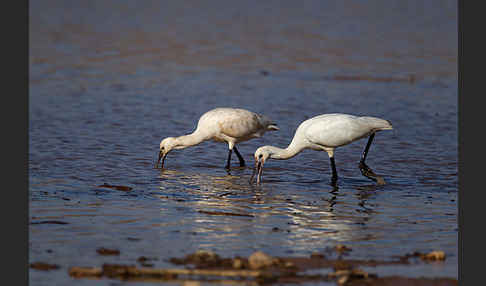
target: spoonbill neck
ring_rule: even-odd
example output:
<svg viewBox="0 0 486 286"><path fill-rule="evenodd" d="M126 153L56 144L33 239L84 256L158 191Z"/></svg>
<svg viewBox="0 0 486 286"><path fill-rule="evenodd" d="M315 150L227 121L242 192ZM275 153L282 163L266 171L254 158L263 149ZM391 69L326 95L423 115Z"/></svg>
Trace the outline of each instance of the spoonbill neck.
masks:
<svg viewBox="0 0 486 286"><path fill-rule="evenodd" d="M177 143L176 146L177 149L181 149L196 145L204 141L208 140L207 136L201 132L197 130L193 132L193 133L185 135L180 136L176 138Z"/></svg>
<svg viewBox="0 0 486 286"><path fill-rule="evenodd" d="M282 160L291 158L295 156L299 153L304 149L307 147L294 139L285 149L276 147L274 146L270 146L272 150L272 153L271 158L273 159Z"/></svg>

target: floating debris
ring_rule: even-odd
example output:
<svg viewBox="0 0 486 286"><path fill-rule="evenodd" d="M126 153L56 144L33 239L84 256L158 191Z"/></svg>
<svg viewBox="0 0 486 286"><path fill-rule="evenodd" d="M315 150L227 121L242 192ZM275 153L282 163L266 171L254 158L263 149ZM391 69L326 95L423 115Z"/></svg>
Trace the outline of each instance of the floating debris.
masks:
<svg viewBox="0 0 486 286"><path fill-rule="evenodd" d="M150 258L143 256L142 256L138 258L137 261L138 262L143 266L146 267L153 267L154 265L155 264L149 263L148 262L148 261L157 260L157 258Z"/></svg>
<svg viewBox="0 0 486 286"><path fill-rule="evenodd" d="M141 256L136 260L139 262L144 262L152 260L157 260L157 258L151 258L143 256Z"/></svg>
<svg viewBox="0 0 486 286"><path fill-rule="evenodd" d="M69 223L62 221L50 220L46 220L48 221L33 222L29 223L32 225L39 224L60 224L64 225L65 224L69 224Z"/></svg>
<svg viewBox="0 0 486 286"><path fill-rule="evenodd" d="M170 262L177 265L184 265L191 264L198 268L206 268L223 267L227 267L232 266L231 259L224 259L220 258L217 254L211 251L205 250L199 250L194 253L187 255L183 258L170 258Z"/></svg>
<svg viewBox="0 0 486 286"><path fill-rule="evenodd" d="M355 280L373 278L377 278L377 274L370 274L360 269L348 269L344 270L338 270L334 272L328 274L328 278L329 277L337 279L338 286L339 285L343 285L351 281L351 280Z"/></svg>
<svg viewBox="0 0 486 286"><path fill-rule="evenodd" d="M245 267L244 261L240 258L238 257L234 259L233 258L233 263L232 265L234 269L241 269Z"/></svg>
<svg viewBox="0 0 486 286"><path fill-rule="evenodd" d="M265 70L260 70L260 74L264 76L267 76L271 73L269 71Z"/></svg>
<svg viewBox="0 0 486 286"><path fill-rule="evenodd" d="M210 215L215 215L232 216L237 216L250 217L254 217L253 215L247 214L232 213L226 212L210 211L206 211L200 210L197 212Z"/></svg>
<svg viewBox="0 0 486 286"><path fill-rule="evenodd" d="M32 268L38 270L48 271L50 270L59 269L60 267L59 265L46 263L44 262L36 262L30 264L30 268Z"/></svg>
<svg viewBox="0 0 486 286"><path fill-rule="evenodd" d="M114 185L110 185L105 183L102 185L97 186L103 188L108 188L118 190L127 192L132 190L133 188L126 186Z"/></svg>
<svg viewBox="0 0 486 286"><path fill-rule="evenodd" d="M311 253L310 257L313 258L324 259L325 257L325 255L321 253L317 252L312 252L314 253Z"/></svg>
<svg viewBox="0 0 486 286"><path fill-rule="evenodd" d="M416 78L414 74L410 74L410 75L403 77L391 77L393 76L384 77L365 75L336 75L325 79L329 79L339 81L359 81L380 82L407 82L411 84L415 83L416 79Z"/></svg>
<svg viewBox="0 0 486 286"><path fill-rule="evenodd" d="M68 273L71 277L79 278L86 277L99 277L103 276L103 272L101 268L93 267L78 267L77 266L69 268Z"/></svg>
<svg viewBox="0 0 486 286"><path fill-rule="evenodd" d="M433 251L429 253L422 256L420 257L424 260L445 260L446 256L444 252L442 251Z"/></svg>
<svg viewBox="0 0 486 286"><path fill-rule="evenodd" d="M102 247L96 250L97 253L101 255L119 255L120 253L120 251L116 249L109 249Z"/></svg>
<svg viewBox="0 0 486 286"><path fill-rule="evenodd" d="M274 258L260 251L257 251L250 255L248 259L248 262L250 269L260 269L268 267L275 265L279 263L278 259L274 259Z"/></svg>
<svg viewBox="0 0 486 286"><path fill-rule="evenodd" d="M446 256L444 252L436 250L437 251L433 251L426 254L425 253L417 252L417 251L411 254L407 254L398 258L403 261L408 261L409 258L417 258L417 257L424 261L442 261L446 259Z"/></svg>
<svg viewBox="0 0 486 286"><path fill-rule="evenodd" d="M335 246L335 250L340 253L347 252L351 251L352 249L342 244L338 244Z"/></svg>

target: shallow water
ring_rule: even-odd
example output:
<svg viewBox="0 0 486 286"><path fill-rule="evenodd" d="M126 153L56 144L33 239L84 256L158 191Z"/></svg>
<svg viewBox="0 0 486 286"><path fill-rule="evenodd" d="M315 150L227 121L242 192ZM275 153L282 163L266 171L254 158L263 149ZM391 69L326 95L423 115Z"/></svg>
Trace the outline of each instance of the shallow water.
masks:
<svg viewBox="0 0 486 286"><path fill-rule="evenodd" d="M29 214L31 223L53 220L68 224L29 224L29 262L42 261L61 265L61 269L47 272L30 270L30 285L92 284L90 280L74 280L66 273L69 266L98 266L109 262L135 264L139 256L155 257L154 267L169 267L168 257L180 257L200 249L212 250L222 256L248 255L258 249L275 256L306 256L341 243L351 247L350 258L392 260L394 256L419 251L443 250L448 258L441 263L415 265L411 268L381 268L379 275L398 274L410 276L457 277L458 241L457 210L457 22L455 1L350 1L333 3L282 1L213 2L213 6L191 1L142 2L88 1L69 3L49 1L30 3L29 65ZM258 187L247 184L252 172L252 153L261 145L287 146L300 122L315 115L335 112L382 117L393 122L394 130L376 134L367 159L368 165L385 178L387 185L379 186L362 176L357 166L367 140L358 141L335 151L340 186L335 190L329 185L330 173L328 154L307 150L287 161L267 161L263 175L264 183ZM218 106L240 107L268 115L281 129L237 146L249 165L244 168L236 167L228 174L224 169L228 146L214 142L207 142L188 149L170 152L164 172L153 168L161 138L191 133L203 112ZM101 256L95 252L100 247L120 249L120 256ZM103 183L132 187L129 192L100 187ZM214 215L206 212L226 212L245 216ZM111 285L113 280L98 280L96 285ZM237 157L233 156L233 166L237 166Z"/></svg>

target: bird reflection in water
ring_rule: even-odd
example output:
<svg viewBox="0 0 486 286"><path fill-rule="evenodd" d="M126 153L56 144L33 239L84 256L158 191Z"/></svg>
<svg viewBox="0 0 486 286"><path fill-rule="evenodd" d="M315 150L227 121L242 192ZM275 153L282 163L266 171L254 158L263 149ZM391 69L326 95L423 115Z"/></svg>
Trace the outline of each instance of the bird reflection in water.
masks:
<svg viewBox="0 0 486 286"><path fill-rule="evenodd" d="M160 190L164 195L164 199L168 195L182 196L185 200L194 202L196 207L217 207L223 209L237 209L245 212L249 211L248 205L260 201L261 197L255 191L253 187L248 185L244 176L240 176L228 174L220 176L208 174L192 173L166 169L161 171L159 177L161 179Z"/></svg>
<svg viewBox="0 0 486 286"><path fill-rule="evenodd" d="M321 203L314 201L302 201L302 197L300 202L292 201L288 206L287 214L290 219L289 225L292 234L292 239L304 241L304 245L318 248L330 243L348 243L352 241L358 241L363 238L363 232L356 230L366 228L367 223L375 213L373 206L367 202L375 193L376 186L357 186L353 188L359 191L353 195L359 201L351 205L349 198L345 198L346 194L340 192L338 185L333 185L327 192L323 190L322 193L327 193L326 197L321 198ZM365 235L370 236L367 232Z"/></svg>
<svg viewBox="0 0 486 286"><path fill-rule="evenodd" d="M182 215L186 216L188 225L184 226L192 232L205 235L197 238L201 246L212 247L219 243L224 244L229 243L227 239L250 240L260 237L274 239L284 247L290 247L296 251L305 251L313 248L317 249L337 243L349 243L363 238L363 228L374 213L373 206L367 202L375 193L376 186L354 186L350 189L336 185L330 186L325 190L305 190L292 192L268 186L253 186L248 184L246 176L216 175L183 172L165 169L160 174L160 198L164 200L171 199L175 201L168 204L181 206ZM348 199L350 192L357 201ZM278 230L272 232L273 228Z"/></svg>

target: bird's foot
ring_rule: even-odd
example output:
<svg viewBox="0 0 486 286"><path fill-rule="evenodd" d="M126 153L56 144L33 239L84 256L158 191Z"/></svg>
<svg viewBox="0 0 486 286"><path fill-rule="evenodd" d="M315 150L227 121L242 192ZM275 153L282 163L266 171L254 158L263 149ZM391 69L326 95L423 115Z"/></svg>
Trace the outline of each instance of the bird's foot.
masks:
<svg viewBox="0 0 486 286"><path fill-rule="evenodd" d="M384 179L380 176L376 175L371 168L366 165L363 161L360 161L359 166L362 175L376 182L380 185L386 184L385 183Z"/></svg>
<svg viewBox="0 0 486 286"><path fill-rule="evenodd" d="M368 166L362 161L360 161L359 166L361 172L363 176L369 177L371 179L376 180L374 179L377 175L372 171L372 169Z"/></svg>

